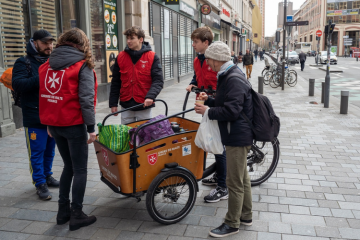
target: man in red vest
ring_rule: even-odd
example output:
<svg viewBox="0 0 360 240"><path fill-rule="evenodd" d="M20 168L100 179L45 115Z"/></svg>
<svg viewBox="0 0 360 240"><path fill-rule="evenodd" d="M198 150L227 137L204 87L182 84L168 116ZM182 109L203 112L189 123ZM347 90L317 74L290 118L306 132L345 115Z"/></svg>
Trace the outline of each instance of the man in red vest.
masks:
<svg viewBox="0 0 360 240"><path fill-rule="evenodd" d="M193 32L191 36L193 43L192 45L194 49L198 54L194 61L194 67L195 73L192 80L190 84L186 89L187 91L191 91L192 87L195 87L207 89L211 87L215 91L217 87L217 72L213 71L211 67L206 63L204 54L206 50L213 40L213 33L209 27L200 27ZM205 185L213 185L218 187L210 192L210 194L204 197L205 202L219 202L217 201L228 199L228 192L226 182L226 156L225 152L221 155L215 155L216 165L216 172L210 179L205 179L201 182Z"/></svg>
<svg viewBox="0 0 360 240"><path fill-rule="evenodd" d="M162 89L164 84L162 69L159 57L153 52L149 43L144 41L145 37L144 31L139 26L134 26L123 32L127 39L127 46L124 51L120 52L117 58L113 69L111 87L109 101L109 105L112 113L117 112L119 99L122 110L128 108L141 104L144 104L141 107L121 113L121 124L127 124L133 122L151 118L151 107L153 107L154 101Z"/></svg>

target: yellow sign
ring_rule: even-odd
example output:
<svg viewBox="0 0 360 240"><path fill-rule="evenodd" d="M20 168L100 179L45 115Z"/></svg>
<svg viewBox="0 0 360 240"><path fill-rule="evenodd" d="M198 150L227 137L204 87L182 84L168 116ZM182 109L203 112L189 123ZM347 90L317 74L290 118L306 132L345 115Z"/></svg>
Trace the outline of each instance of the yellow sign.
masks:
<svg viewBox="0 0 360 240"><path fill-rule="evenodd" d="M251 41L249 40L251 39L246 39L247 42Z"/></svg>

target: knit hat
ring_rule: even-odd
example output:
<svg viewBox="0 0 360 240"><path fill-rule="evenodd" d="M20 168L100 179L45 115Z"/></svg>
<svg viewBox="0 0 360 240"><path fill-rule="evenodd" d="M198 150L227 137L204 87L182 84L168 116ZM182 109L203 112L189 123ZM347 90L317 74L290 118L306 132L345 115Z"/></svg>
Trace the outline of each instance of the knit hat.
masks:
<svg viewBox="0 0 360 240"><path fill-rule="evenodd" d="M231 54L230 49L224 42L220 41L215 41L209 46L205 52L205 58L214 59L214 60L227 62L231 60Z"/></svg>

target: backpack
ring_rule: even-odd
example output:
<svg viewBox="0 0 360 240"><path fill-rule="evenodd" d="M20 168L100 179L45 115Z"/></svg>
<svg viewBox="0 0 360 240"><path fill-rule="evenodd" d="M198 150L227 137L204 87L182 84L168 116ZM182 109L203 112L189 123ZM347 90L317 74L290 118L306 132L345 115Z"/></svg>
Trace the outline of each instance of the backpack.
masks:
<svg viewBox="0 0 360 240"><path fill-rule="evenodd" d="M246 116L244 112L241 112L241 116L248 122L251 128L254 135L254 140L264 142L270 142L275 139L278 135L280 130L280 119L276 115L274 111L271 103L269 99L265 96L254 91L251 86L252 99L253 103L253 121L251 122L249 118ZM233 73L228 76L228 79L233 76L237 76L237 74Z"/></svg>

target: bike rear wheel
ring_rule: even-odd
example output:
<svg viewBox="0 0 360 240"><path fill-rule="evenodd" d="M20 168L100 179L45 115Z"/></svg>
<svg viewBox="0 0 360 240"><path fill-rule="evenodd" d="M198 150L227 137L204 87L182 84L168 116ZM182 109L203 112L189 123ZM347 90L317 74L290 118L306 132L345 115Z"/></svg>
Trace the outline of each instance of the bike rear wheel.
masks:
<svg viewBox="0 0 360 240"><path fill-rule="evenodd" d="M294 87L297 83L297 76L294 71L290 71L289 76L288 74L288 79L287 83L290 87Z"/></svg>
<svg viewBox="0 0 360 240"><path fill-rule="evenodd" d="M279 159L280 153L279 142L277 138L271 142L256 142L255 140L247 157L247 166L249 174L251 181L251 186L255 186L259 185L269 179L274 172L277 166Z"/></svg>
<svg viewBox="0 0 360 240"><path fill-rule="evenodd" d="M280 75L276 74L273 74L270 80L269 79L269 84L272 88L276 88L280 86Z"/></svg>

